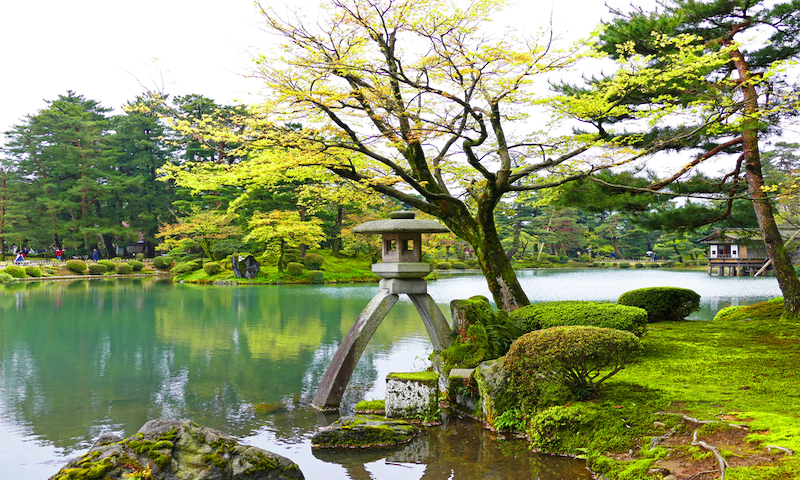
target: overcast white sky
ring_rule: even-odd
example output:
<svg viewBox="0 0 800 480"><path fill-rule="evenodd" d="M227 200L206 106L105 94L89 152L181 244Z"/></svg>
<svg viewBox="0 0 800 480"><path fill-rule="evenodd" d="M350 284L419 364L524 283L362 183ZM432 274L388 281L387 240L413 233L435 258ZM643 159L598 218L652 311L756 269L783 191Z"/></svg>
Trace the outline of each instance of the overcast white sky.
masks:
<svg viewBox="0 0 800 480"><path fill-rule="evenodd" d="M260 29L260 18L252 0L139 0L135 3L110 0L38 0L34 1L5 1L0 11L0 56L1 74L0 132L6 131L26 115L35 113L46 106L45 101L72 90L119 112L121 106L148 88L161 85L162 72L165 92L174 96L194 93L203 94L221 103L256 102L260 84L258 80L245 78L251 63L251 54L266 51L271 40L269 35ZM553 23L557 32L575 38L586 35L607 13L603 0L521 1L508 12L522 25L547 23L553 11ZM292 4L319 5L319 0L292 0ZM264 4L284 5L285 1L264 0ZM613 1L608 4L628 6L629 0ZM652 4L653 0L641 0L636 4Z"/></svg>

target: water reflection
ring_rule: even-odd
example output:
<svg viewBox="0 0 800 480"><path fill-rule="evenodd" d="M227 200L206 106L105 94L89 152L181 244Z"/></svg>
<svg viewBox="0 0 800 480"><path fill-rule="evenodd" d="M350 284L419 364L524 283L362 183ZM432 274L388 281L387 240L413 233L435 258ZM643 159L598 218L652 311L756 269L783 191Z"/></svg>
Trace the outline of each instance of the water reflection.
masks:
<svg viewBox="0 0 800 480"><path fill-rule="evenodd" d="M413 445L379 458L361 459L339 454L339 461L318 458L309 450L309 436L334 419L315 412L307 405L344 334L376 291L376 285L249 287L220 287L177 285L162 281L129 279L15 284L0 289L0 462L9 478L47 478L69 457L87 448L103 431L130 435L149 419L161 417L189 418L295 460L310 478L447 478L551 478L548 469L563 469L574 462L551 467L507 442L492 442L483 430L458 423L430 430ZM672 285L695 289L704 299L699 318L711 318L718 309L732 302L746 304L779 295L775 279L719 278L696 273L606 270L565 272L522 272L522 283L533 301L570 299L614 300L631 286ZM430 346L425 329L410 302L400 301L378 329L355 371L343 402L348 409L358 400L383 398L384 376L393 371L414 371L424 366ZM450 300L488 292L482 277L452 275L430 285L430 291L448 316ZM475 468L475 457L485 458L486 472L462 473ZM522 472L519 477L502 470L505 462Z"/></svg>

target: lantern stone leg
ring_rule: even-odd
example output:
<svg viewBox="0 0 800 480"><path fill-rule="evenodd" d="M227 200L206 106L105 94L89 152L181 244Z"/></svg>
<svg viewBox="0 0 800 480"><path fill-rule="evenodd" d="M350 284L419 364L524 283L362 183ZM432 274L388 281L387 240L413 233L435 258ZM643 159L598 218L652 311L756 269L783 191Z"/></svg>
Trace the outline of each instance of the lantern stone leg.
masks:
<svg viewBox="0 0 800 480"><path fill-rule="evenodd" d="M359 360L369 341L380 324L397 301L400 296L381 289L361 313L341 343L325 373L314 397L312 403L316 407L323 410L338 409L346 387Z"/></svg>
<svg viewBox="0 0 800 480"><path fill-rule="evenodd" d="M444 316L436 304L434 300L429 294L407 294L416 308L422 319L432 343L434 350L439 351L449 347L453 341L451 334L451 328Z"/></svg>

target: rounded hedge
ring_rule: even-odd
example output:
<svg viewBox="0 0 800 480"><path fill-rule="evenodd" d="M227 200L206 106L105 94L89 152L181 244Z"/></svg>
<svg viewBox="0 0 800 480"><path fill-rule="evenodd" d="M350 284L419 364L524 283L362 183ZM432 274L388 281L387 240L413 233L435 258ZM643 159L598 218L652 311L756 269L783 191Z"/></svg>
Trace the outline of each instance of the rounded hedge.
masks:
<svg viewBox="0 0 800 480"><path fill-rule="evenodd" d="M325 258L318 254L309 253L305 257L305 268L309 270L319 270L324 262Z"/></svg>
<svg viewBox="0 0 800 480"><path fill-rule="evenodd" d="M628 262L620 262L616 265L621 269L626 269L631 268L631 264Z"/></svg>
<svg viewBox="0 0 800 480"><path fill-rule="evenodd" d="M158 256L153 259L153 266L158 269L165 270L170 269L174 260L168 256Z"/></svg>
<svg viewBox="0 0 800 480"><path fill-rule="evenodd" d="M117 264L112 261L108 260L99 260L95 263L106 266L105 267L107 272L113 272L116 270Z"/></svg>
<svg viewBox="0 0 800 480"><path fill-rule="evenodd" d="M107 267L103 264L97 263L93 263L88 265L89 274L94 275L101 275L107 272Z"/></svg>
<svg viewBox="0 0 800 480"><path fill-rule="evenodd" d="M5 273L10 275L15 278L26 278L26 272L24 268L20 266L16 265L7 265L4 270Z"/></svg>
<svg viewBox="0 0 800 480"><path fill-rule="evenodd" d="M309 280L310 280L312 284L324 284L324 272L320 270L313 270L308 273Z"/></svg>
<svg viewBox="0 0 800 480"><path fill-rule="evenodd" d="M145 256L145 254L141 252L137 253L136 253L134 258L138 261L140 261L144 260Z"/></svg>
<svg viewBox="0 0 800 480"><path fill-rule="evenodd" d="M679 321L684 319L692 313L700 310L700 295L689 289L673 287L650 287L630 291L623 294L619 297L617 304L642 308L648 312L648 322L669 321Z"/></svg>
<svg viewBox="0 0 800 480"><path fill-rule="evenodd" d="M585 398L594 395L601 383L623 369L628 360L642 348L639 339L631 333L616 329L574 325L554 327L527 333L515 341L503 359L503 368L509 375L509 384L514 386L515 394L523 396L527 394L536 397L542 378L562 384L569 388L577 398Z"/></svg>
<svg viewBox="0 0 800 480"><path fill-rule="evenodd" d="M440 262L436 264L436 269L439 270L448 270L452 268L452 264L448 262Z"/></svg>
<svg viewBox="0 0 800 480"><path fill-rule="evenodd" d="M144 263L140 261L136 260L132 260L127 262L127 266L128 264L132 269L132 271L137 272L142 271L144 267Z"/></svg>
<svg viewBox="0 0 800 480"><path fill-rule="evenodd" d="M644 335L648 316L647 311L637 307L602 302L584 301L555 301L528 305L515 310L509 314L513 322L524 332L529 332L558 326L577 325L610 328L627 331L639 336Z"/></svg>
<svg viewBox="0 0 800 480"><path fill-rule="evenodd" d="M177 275L189 273L201 269L202 267L199 261L195 260L185 262L176 264L171 270L172 273Z"/></svg>
<svg viewBox="0 0 800 480"><path fill-rule="evenodd" d="M87 265L84 261L80 260L72 259L74 260L67 260L66 264L66 268L70 271L76 274L82 274L87 270Z"/></svg>
<svg viewBox="0 0 800 480"><path fill-rule="evenodd" d="M25 273L30 277L42 277L42 272L41 268L37 266L30 265L25 267L24 266Z"/></svg>
<svg viewBox="0 0 800 480"><path fill-rule="evenodd" d="M302 263L295 262L291 262L287 264L287 266L286 270L288 274L293 276L297 276L301 275L304 267Z"/></svg>
<svg viewBox="0 0 800 480"><path fill-rule="evenodd" d="M202 267L205 273L210 276L216 275L222 271L222 268L219 262L205 262Z"/></svg>
<svg viewBox="0 0 800 480"><path fill-rule="evenodd" d="M552 263L558 263L560 259L560 257L556 255L548 255L546 260Z"/></svg>
<svg viewBox="0 0 800 480"><path fill-rule="evenodd" d="M0 284L9 284L13 283L17 281L17 279L11 275L4 272L5 271L0 271Z"/></svg>
<svg viewBox="0 0 800 480"><path fill-rule="evenodd" d="M118 274L125 275L129 274L133 271L133 267L130 264L126 263L122 263L124 264L120 264L116 265L116 270Z"/></svg>
<svg viewBox="0 0 800 480"><path fill-rule="evenodd" d="M467 264L462 262L453 262L452 265L453 269L462 270L468 269L469 268Z"/></svg>

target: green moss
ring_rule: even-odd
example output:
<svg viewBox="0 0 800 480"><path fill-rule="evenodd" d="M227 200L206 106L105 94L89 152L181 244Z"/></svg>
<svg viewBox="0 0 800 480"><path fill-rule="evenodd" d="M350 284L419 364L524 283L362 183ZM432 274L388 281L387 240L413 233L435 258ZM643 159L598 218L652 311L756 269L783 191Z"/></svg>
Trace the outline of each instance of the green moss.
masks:
<svg viewBox="0 0 800 480"><path fill-rule="evenodd" d="M385 411L385 400L372 400L368 401L364 400L356 404L355 409L356 412L372 412Z"/></svg>
<svg viewBox="0 0 800 480"><path fill-rule="evenodd" d="M438 383L438 373L431 371L423 371L421 372L412 372L394 373L390 373L387 378L424 383L424 384L436 386Z"/></svg>

